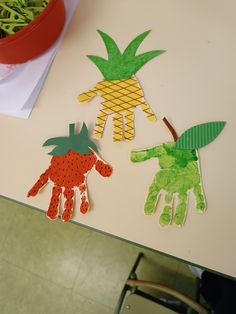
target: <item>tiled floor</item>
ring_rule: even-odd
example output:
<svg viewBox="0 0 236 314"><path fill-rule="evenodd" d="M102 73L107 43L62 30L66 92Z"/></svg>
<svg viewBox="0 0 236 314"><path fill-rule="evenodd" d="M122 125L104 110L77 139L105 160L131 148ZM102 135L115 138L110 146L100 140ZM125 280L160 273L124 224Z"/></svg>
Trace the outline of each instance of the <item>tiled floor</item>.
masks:
<svg viewBox="0 0 236 314"><path fill-rule="evenodd" d="M138 253L141 249L138 247L71 223L65 224L58 220L53 223L46 218L45 214L29 208L4 199L0 199L0 314L7 314L82 314L112 314L120 292ZM188 294L194 293L194 278L186 265L157 253L142 249L146 257L141 262L138 273L140 279L144 278L166 284L176 288Z"/></svg>

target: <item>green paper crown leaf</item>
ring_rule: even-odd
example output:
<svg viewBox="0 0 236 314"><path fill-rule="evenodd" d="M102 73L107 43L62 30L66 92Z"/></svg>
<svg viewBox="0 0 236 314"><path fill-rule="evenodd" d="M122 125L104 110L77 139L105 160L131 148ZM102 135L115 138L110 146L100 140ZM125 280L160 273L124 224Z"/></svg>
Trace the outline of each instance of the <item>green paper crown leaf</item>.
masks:
<svg viewBox="0 0 236 314"><path fill-rule="evenodd" d="M179 149L198 149L207 145L215 139L220 133L223 129L226 123L227 122L221 121L215 121L197 125L187 130L180 136L176 142L175 147Z"/></svg>
<svg viewBox="0 0 236 314"><path fill-rule="evenodd" d="M132 40L125 50L123 54L123 56L127 56L131 57L136 55L137 50L142 42L147 36L151 31L152 30L149 30L139 35Z"/></svg>
<svg viewBox="0 0 236 314"><path fill-rule="evenodd" d="M121 56L121 53L117 45L113 39L107 34L99 30L97 30L100 35L101 36L106 47L106 48L108 55L108 59L113 59L117 58Z"/></svg>
<svg viewBox="0 0 236 314"><path fill-rule="evenodd" d="M109 81L114 80L118 80L127 79L131 77L145 64L152 59L156 57L165 52L164 50L155 50L151 51L138 55L136 55L137 50L142 42L150 32L150 30L143 33L134 38L130 43L122 54L114 40L108 35L102 31L98 30L98 32L102 38L105 45L107 52L108 58L107 60L99 56L91 55L87 56L98 68L104 77L104 79Z"/></svg>
<svg viewBox="0 0 236 314"><path fill-rule="evenodd" d="M89 148L97 152L97 148L94 142L89 139L87 126L84 122L83 125L79 133L80 134L75 134L75 124L70 124L70 133L69 137L57 137L49 139L42 145L45 146L50 146L52 145L57 146L48 154L55 156L64 155L71 150L73 150L80 154L92 154L91 150Z"/></svg>

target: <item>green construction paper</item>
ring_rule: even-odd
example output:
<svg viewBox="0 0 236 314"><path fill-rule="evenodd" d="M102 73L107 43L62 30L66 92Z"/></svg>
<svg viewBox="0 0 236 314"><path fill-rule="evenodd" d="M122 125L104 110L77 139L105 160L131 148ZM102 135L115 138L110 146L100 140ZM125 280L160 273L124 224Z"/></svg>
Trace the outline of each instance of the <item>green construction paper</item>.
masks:
<svg viewBox="0 0 236 314"><path fill-rule="evenodd" d="M117 45L113 39L107 34L99 30L97 30L97 31L100 35L102 38L105 45L107 51L108 57L109 60L114 59L116 59L122 56L122 55Z"/></svg>
<svg viewBox="0 0 236 314"><path fill-rule="evenodd" d="M97 152L97 148L94 142L89 139L88 131L87 127L85 123L83 123L83 125L79 133L75 135L75 124L70 124L69 128L70 132L69 137L61 137L51 138L46 141L43 145L44 146L50 146L52 145L57 146L48 154L54 156L65 155L68 151L73 150L80 154L88 154L86 155L92 154L90 148L95 151Z"/></svg>
<svg viewBox="0 0 236 314"><path fill-rule="evenodd" d="M164 50L155 50L151 51L135 56L137 50L142 42L149 33L151 31L147 31L139 35L131 41L122 55L117 45L113 39L108 35L102 31L98 30L98 32L102 38L106 48L108 56L107 60L99 56L89 55L87 56L99 69L103 75L105 80L110 81L115 80L119 80L131 78L142 66L152 59L161 54L165 52Z"/></svg>
<svg viewBox="0 0 236 314"><path fill-rule="evenodd" d="M183 149L197 149L206 146L216 138L225 126L226 122L222 121L215 121L197 125L191 128L186 131L180 136L176 142L176 148Z"/></svg>
<svg viewBox="0 0 236 314"><path fill-rule="evenodd" d="M201 180L201 176L197 150L184 150L176 148L174 142L162 144L145 150L131 152L131 161L136 163L154 158L159 160L160 171L155 174L153 181L149 188L148 195L144 207L144 212L149 215L154 213L158 202L159 197L163 194L165 195L165 203L164 208L160 216L159 220L160 226L168 226L173 220L177 226L182 226L184 223L186 218L187 212L188 194L191 189L194 194L196 202L196 210L200 212L204 212L206 208L205 200ZM174 215L173 205L174 196L177 200L177 204Z"/></svg>

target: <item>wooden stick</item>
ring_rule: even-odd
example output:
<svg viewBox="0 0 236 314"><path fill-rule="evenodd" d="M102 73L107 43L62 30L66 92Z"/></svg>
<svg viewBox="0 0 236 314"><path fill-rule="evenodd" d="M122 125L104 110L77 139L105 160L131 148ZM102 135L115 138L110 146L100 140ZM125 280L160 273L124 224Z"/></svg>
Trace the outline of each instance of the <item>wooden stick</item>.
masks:
<svg viewBox="0 0 236 314"><path fill-rule="evenodd" d="M165 116L163 119L164 124L165 123L173 137L174 141L176 142L178 138L178 136L175 130L166 118Z"/></svg>

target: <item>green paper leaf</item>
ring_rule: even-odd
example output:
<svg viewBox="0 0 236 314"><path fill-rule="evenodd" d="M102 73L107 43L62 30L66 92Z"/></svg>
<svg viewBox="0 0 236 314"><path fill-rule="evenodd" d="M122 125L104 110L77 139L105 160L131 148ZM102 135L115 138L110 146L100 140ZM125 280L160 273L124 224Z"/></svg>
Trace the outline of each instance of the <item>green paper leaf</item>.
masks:
<svg viewBox="0 0 236 314"><path fill-rule="evenodd" d="M95 152L99 152L98 151L97 147L95 143L91 141L88 142L88 147L95 151Z"/></svg>
<svg viewBox="0 0 236 314"><path fill-rule="evenodd" d="M88 130L86 125L83 121L83 123L80 133L79 133L81 137L88 137Z"/></svg>
<svg viewBox="0 0 236 314"><path fill-rule="evenodd" d="M137 56L135 56L138 48L142 42L150 32L150 30L143 33L134 38L130 43L122 54L114 40L107 34L99 30L98 32L102 38L107 50L108 58L107 60L99 56L93 55L89 55L87 56L98 68L102 74L105 80L109 81L116 80L128 79L132 77L142 66L155 57L165 52L164 50L157 50L146 52Z"/></svg>
<svg viewBox="0 0 236 314"><path fill-rule="evenodd" d="M81 154L92 154L92 153L89 148L90 148L96 152L97 152L97 148L95 144L92 140L90 140L88 133L88 129L85 123L83 123L82 127L79 133L80 134L75 134L75 125L70 123L69 127L69 131L70 133L68 137L57 137L49 139L42 145L44 146L48 146L53 145L57 146L48 154L54 156L65 155L68 151L73 150L78 153Z"/></svg>
<svg viewBox="0 0 236 314"><path fill-rule="evenodd" d="M113 39L107 34L99 30L97 30L100 35L102 38L106 47L108 56L108 59L116 59L116 58L121 56L121 53L117 45Z"/></svg>
<svg viewBox="0 0 236 314"><path fill-rule="evenodd" d="M49 155L58 156L64 155L70 150L69 145L64 145L66 146L58 146L53 149L50 153L48 153Z"/></svg>
<svg viewBox="0 0 236 314"><path fill-rule="evenodd" d="M87 55L87 56L98 68L103 75L105 77L107 65L108 63L108 61L101 57L93 55Z"/></svg>
<svg viewBox="0 0 236 314"><path fill-rule="evenodd" d="M164 50L153 50L155 51L150 51L139 55L135 57L134 61L135 64L132 71L134 72L134 75L141 67L152 59L160 55L166 51Z"/></svg>
<svg viewBox="0 0 236 314"><path fill-rule="evenodd" d="M68 139L68 137L54 137L56 138L51 138L46 141L43 145L43 147L47 146L56 145L64 145Z"/></svg>
<svg viewBox="0 0 236 314"><path fill-rule="evenodd" d="M139 35L130 42L130 43L125 50L123 54L124 57L134 57L137 51L137 50L142 42L150 32L152 30L149 30Z"/></svg>
<svg viewBox="0 0 236 314"><path fill-rule="evenodd" d="M215 121L197 125L191 128L186 131L180 136L176 142L176 143L175 147L179 149L197 149L206 146L216 138L225 126L226 122L222 121Z"/></svg>

